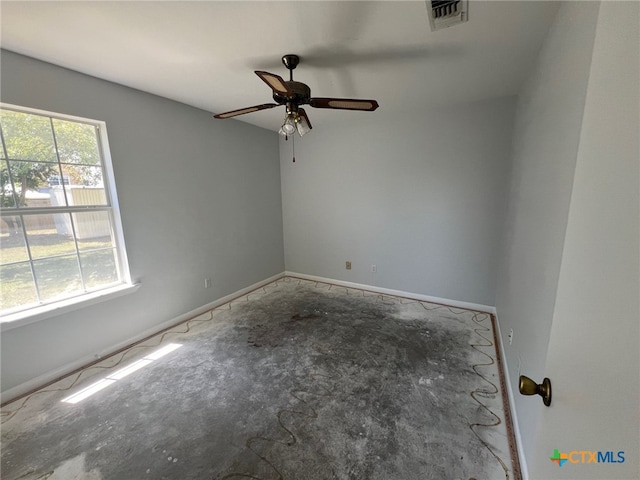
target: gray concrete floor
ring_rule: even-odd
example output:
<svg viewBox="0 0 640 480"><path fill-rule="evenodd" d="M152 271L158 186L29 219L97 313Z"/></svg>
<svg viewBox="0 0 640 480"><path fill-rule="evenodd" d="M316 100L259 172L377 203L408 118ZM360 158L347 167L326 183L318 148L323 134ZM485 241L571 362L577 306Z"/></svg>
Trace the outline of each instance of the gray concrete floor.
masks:
<svg viewBox="0 0 640 480"><path fill-rule="evenodd" d="M269 480L362 479L372 480L513 479L514 475L505 420L490 315L303 280L284 278L63 380L35 394L6 406L2 413L2 478L27 480L252 479ZM106 377L107 387L75 404L60 401ZM159 359L152 354L168 344L182 345ZM125 376L122 369L134 363L141 368Z"/></svg>

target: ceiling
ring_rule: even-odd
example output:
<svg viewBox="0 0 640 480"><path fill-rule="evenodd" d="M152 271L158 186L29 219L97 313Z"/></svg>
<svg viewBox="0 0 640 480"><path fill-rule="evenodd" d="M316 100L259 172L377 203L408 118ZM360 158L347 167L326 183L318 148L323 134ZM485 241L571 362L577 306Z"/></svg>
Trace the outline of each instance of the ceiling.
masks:
<svg viewBox="0 0 640 480"><path fill-rule="evenodd" d="M294 1L243 1L107 2L93 1L65 2L5 1L0 2L1 26L0 44L3 48L217 113L272 101L270 90L252 71L263 69L287 78L287 71L279 59L288 52L300 55L301 61L293 77L309 85L313 96L377 99L381 107L374 113L306 109L315 129L327 122L339 122L367 114L391 119L407 112L516 94L530 71L559 3L540 1L489 1L469 0L469 22L431 33L425 1ZM277 131L284 115L284 108L275 108L220 121L242 121Z"/></svg>

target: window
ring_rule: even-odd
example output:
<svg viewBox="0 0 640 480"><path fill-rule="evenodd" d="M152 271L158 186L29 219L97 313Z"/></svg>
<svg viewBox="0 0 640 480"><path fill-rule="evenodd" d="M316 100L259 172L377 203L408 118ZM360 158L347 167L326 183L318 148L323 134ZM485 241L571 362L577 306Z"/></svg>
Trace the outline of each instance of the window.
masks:
<svg viewBox="0 0 640 480"><path fill-rule="evenodd" d="M105 126L103 122L66 116L1 104L0 109L0 202L0 321L7 321L18 312L32 314L79 302L131 284L122 236Z"/></svg>

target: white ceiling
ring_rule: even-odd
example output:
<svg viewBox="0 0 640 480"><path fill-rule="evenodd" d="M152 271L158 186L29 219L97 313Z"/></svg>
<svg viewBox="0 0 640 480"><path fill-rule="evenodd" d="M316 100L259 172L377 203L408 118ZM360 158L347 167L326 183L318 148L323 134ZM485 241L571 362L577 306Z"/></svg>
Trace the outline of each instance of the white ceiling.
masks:
<svg viewBox="0 0 640 480"><path fill-rule="evenodd" d="M287 78L287 71L280 61L283 54L296 53L302 58L293 78L309 85L313 96L377 99L381 106L375 113L306 109L314 127L363 115L376 115L388 118L407 112L452 103L468 102L517 93L531 67L559 4L555 1L469 1L469 22L431 33L424 1L299 1L291 2L275 1L77 2L4 1L0 2L1 26L0 44L3 48L217 113L272 101L270 89L252 72L261 68ZM277 131L285 113L282 107L236 117L236 119Z"/></svg>

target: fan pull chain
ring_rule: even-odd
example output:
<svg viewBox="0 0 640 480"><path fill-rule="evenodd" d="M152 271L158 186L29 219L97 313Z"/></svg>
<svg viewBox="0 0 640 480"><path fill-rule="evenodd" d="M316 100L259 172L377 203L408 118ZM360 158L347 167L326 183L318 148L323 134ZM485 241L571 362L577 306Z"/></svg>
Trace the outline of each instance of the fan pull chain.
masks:
<svg viewBox="0 0 640 480"><path fill-rule="evenodd" d="M292 136L292 158L294 164L295 162L295 136L296 135ZM288 141L288 137L289 136L285 135L285 141Z"/></svg>

